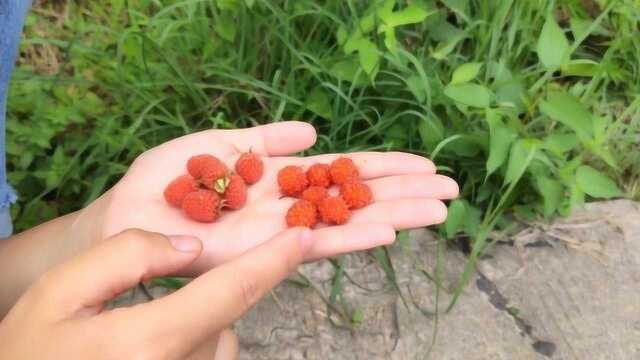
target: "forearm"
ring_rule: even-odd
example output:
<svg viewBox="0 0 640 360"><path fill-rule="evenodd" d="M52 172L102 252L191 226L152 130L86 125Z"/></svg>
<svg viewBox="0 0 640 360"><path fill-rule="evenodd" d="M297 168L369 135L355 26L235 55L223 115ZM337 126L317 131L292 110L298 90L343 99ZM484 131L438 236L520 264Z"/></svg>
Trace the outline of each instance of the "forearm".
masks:
<svg viewBox="0 0 640 360"><path fill-rule="evenodd" d="M0 241L0 319L4 316L27 288L44 273L54 266L63 262L90 246L91 242L99 236L101 220L100 216L103 199L99 199L88 208L55 219L16 235L6 240Z"/></svg>

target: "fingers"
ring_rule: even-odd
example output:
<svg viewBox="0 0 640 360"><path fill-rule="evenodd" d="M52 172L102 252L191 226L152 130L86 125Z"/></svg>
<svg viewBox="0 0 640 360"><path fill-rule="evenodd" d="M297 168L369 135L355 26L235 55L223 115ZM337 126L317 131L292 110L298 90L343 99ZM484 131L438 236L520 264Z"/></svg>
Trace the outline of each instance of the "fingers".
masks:
<svg viewBox="0 0 640 360"><path fill-rule="evenodd" d="M218 334L216 334L203 343L188 356L187 355L186 360L235 360L238 355L238 342L237 337L233 331L229 329L226 329Z"/></svg>
<svg viewBox="0 0 640 360"><path fill-rule="evenodd" d="M364 250L393 243L396 234L394 229L391 225L382 223L362 223L358 224L350 224L339 226L334 226L318 229L314 231L314 242L305 260L312 261L327 257L331 257L350 252Z"/></svg>
<svg viewBox="0 0 640 360"><path fill-rule="evenodd" d="M170 329L179 342L188 349L203 341L210 335L231 324L249 310L263 295L288 276L304 259L312 244L313 236L310 230L302 228L294 228L283 232L265 243L253 249L236 259L206 273L197 278L180 290L168 296L138 307L127 309L119 315L128 316L137 327L144 326L146 331L163 336L165 329ZM166 314L180 314L180 316L166 316Z"/></svg>
<svg viewBox="0 0 640 360"><path fill-rule="evenodd" d="M141 281L156 276L160 276L176 272L193 262L201 252L202 245L198 238L183 236L166 237L156 233L151 233L140 230L127 230L101 243L54 270L42 280L57 287L50 301L56 304L58 309L65 309L67 315L80 311L87 312L98 311L103 302L134 286Z"/></svg>
<svg viewBox="0 0 640 360"><path fill-rule="evenodd" d="M376 201L380 201L400 199L418 198L445 199L452 199L458 197L459 189L457 183L452 179L442 175L422 174L412 174L410 175L404 175L390 176L371 180L366 182L372 190L373 196Z"/></svg>
<svg viewBox="0 0 640 360"><path fill-rule="evenodd" d="M278 156L287 155L302 151L312 146L316 141L316 132L312 125L303 122L293 121L278 122L246 129L230 130L213 130L210 132L217 137L232 144L240 152L254 151L263 155Z"/></svg>
<svg viewBox="0 0 640 360"><path fill-rule="evenodd" d="M423 157L408 153L394 152L357 152L359 153L341 154L328 154L295 159L288 158L282 160L282 166L296 164L303 166L310 166L316 163L330 163L337 158L341 156L345 156L351 158L359 168L362 179L370 179L387 176L410 174L434 174L436 171L435 165L429 160Z"/></svg>
<svg viewBox="0 0 640 360"><path fill-rule="evenodd" d="M235 333L228 329L226 329L220 333L217 348L215 354L215 360L233 360L237 359L239 350L239 344L238 339Z"/></svg>
<svg viewBox="0 0 640 360"><path fill-rule="evenodd" d="M387 223L397 230L416 228L443 223L446 219L447 213L447 209L443 202L433 199L400 199L394 200L376 202L366 207L353 212L350 223L354 224L379 223Z"/></svg>

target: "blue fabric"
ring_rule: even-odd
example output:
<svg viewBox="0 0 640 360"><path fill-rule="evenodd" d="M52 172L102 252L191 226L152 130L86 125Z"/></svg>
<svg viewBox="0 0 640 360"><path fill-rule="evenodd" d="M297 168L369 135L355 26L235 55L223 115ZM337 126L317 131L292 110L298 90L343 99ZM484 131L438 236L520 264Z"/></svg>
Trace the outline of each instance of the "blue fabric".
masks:
<svg viewBox="0 0 640 360"><path fill-rule="evenodd" d="M16 195L14 191L7 182L6 173L5 128L6 106L8 85L15 63L25 17L31 4L30 0L0 0L0 221L0 236L6 236L12 232L10 219L8 210L10 204L16 201Z"/></svg>

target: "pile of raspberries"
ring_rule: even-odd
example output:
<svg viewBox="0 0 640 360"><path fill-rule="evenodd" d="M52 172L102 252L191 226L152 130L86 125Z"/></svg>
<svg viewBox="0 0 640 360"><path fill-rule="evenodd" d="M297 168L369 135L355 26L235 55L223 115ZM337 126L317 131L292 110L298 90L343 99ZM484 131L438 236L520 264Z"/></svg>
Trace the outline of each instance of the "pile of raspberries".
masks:
<svg viewBox="0 0 640 360"><path fill-rule="evenodd" d="M289 209L286 216L286 222L289 227L302 226L312 228L317 224L319 220L328 225L339 225L347 222L351 214L351 210L363 208L373 202L373 197L369 186L360 180L359 171L351 159L341 156L330 164L314 164L305 172L300 166L286 166L278 172L278 184L283 195L299 198ZM333 195L329 192L333 184L339 187L339 194Z"/></svg>
<svg viewBox="0 0 640 360"><path fill-rule="evenodd" d="M363 208L373 202L373 196L369 186L361 181L358 169L350 158L341 157L329 164L314 164L305 171L299 166L287 166L279 170L277 180L281 192L284 196L299 198L289 209L285 217L287 226L292 227L300 226L312 228L318 224L319 220L328 225L338 225L346 223L351 215L351 210ZM191 157L186 164L188 174L177 177L168 184L164 191L164 197L168 204L177 208L181 208L186 216L196 221L208 223L217 221L223 209L236 210L241 209L247 202L247 186L254 184L262 178L264 167L262 159L254 153L245 153L240 156L235 165L235 172L230 171L221 160L210 154L202 154ZM332 194L333 184L339 189Z"/></svg>
<svg viewBox="0 0 640 360"><path fill-rule="evenodd" d="M247 185L252 185L259 181L263 174L263 163L261 158L253 153L245 153L240 156L235 165L235 173L231 172L224 163L213 155L205 154L197 155L190 158L187 163L188 174L182 175L170 182L164 191L164 197L169 205L182 209L188 218L201 222L213 222L218 219L223 208L234 210L240 209L245 205L247 198Z"/></svg>

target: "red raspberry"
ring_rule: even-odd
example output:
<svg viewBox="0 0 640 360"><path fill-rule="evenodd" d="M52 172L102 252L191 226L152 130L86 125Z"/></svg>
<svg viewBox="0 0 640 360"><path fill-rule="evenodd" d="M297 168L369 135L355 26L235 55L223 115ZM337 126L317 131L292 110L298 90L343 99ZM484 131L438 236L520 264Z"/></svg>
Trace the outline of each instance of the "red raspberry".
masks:
<svg viewBox="0 0 640 360"><path fill-rule="evenodd" d="M238 175L232 175L224 193L223 200L223 205L231 209L238 209L242 208L245 204L247 199L247 187L242 177Z"/></svg>
<svg viewBox="0 0 640 360"><path fill-rule="evenodd" d="M302 199L310 202L317 205L324 199L329 196L328 191L326 188L318 186L311 186L302 192Z"/></svg>
<svg viewBox="0 0 640 360"><path fill-rule="evenodd" d="M331 186L331 180L329 170L329 165L325 164L313 164L307 171L307 178L311 186L317 186L327 188Z"/></svg>
<svg viewBox="0 0 640 360"><path fill-rule="evenodd" d="M318 216L316 206L312 203L308 201L304 200L299 200L290 207L287 213L286 218L287 225L290 227L302 226L312 228L316 225Z"/></svg>
<svg viewBox="0 0 640 360"><path fill-rule="evenodd" d="M319 212L323 222L329 225L338 225L343 224L347 222L351 214L347 204L345 202L340 196L330 196L321 201L320 205L318 207Z"/></svg>
<svg viewBox="0 0 640 360"><path fill-rule="evenodd" d="M213 222L220 216L220 205L221 201L219 196L216 192L208 190L198 190L198 191L187 194L183 200L182 207L186 215L192 219L201 222Z"/></svg>
<svg viewBox="0 0 640 360"><path fill-rule="evenodd" d="M284 195L291 196L297 196L308 187L308 181L306 175L300 166L287 166L279 171L278 176L278 183L281 191Z"/></svg>
<svg viewBox="0 0 640 360"><path fill-rule="evenodd" d="M235 169L236 173L242 177L246 184L250 185L255 183L259 181L263 174L263 162L261 158L256 154L252 153L245 153L240 156L235 165Z"/></svg>
<svg viewBox="0 0 640 360"><path fill-rule="evenodd" d="M348 182L355 181L359 180L359 172L353 161L349 158L341 157L332 162L330 166L330 173L333 183L337 185L341 185Z"/></svg>
<svg viewBox="0 0 640 360"><path fill-rule="evenodd" d="M344 184L340 188L340 194L350 209L358 209L366 206L370 204L373 200L373 196L369 186L362 182L349 182Z"/></svg>
<svg viewBox="0 0 640 360"><path fill-rule="evenodd" d="M210 189L214 189L218 180L227 176L228 172L227 166L220 160L214 156L207 154L200 154L202 155L197 155L190 158L187 163L187 170L195 179L200 181L204 186Z"/></svg>
<svg viewBox="0 0 640 360"><path fill-rule="evenodd" d="M184 199L187 194L198 190L198 185L196 181L189 175L183 175L176 178L170 182L167 186L164 191L164 197L167 202L172 206L177 207L181 207Z"/></svg>

